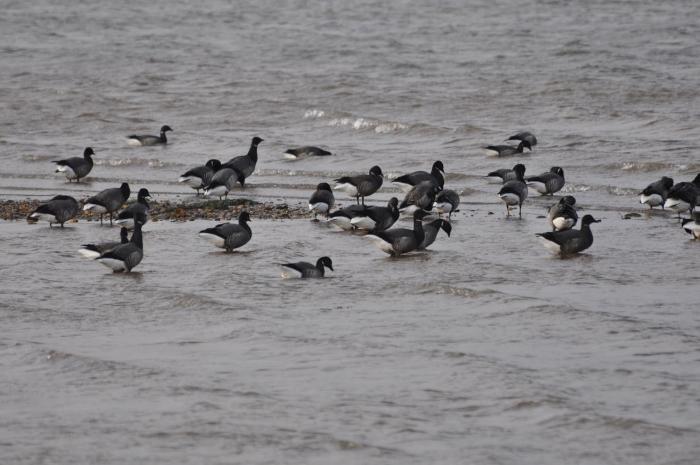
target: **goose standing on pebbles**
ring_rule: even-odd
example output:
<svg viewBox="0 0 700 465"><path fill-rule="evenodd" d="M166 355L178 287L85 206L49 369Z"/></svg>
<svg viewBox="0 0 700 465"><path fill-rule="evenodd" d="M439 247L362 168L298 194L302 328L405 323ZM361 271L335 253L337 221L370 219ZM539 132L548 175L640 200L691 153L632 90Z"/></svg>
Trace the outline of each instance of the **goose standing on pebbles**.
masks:
<svg viewBox="0 0 700 465"><path fill-rule="evenodd" d="M204 188L209 185L214 175L221 167L221 162L215 158L207 161L205 165L199 166L189 170L178 178L178 183L184 183L197 191L197 195L199 195L199 190Z"/></svg>
<svg viewBox="0 0 700 465"><path fill-rule="evenodd" d="M692 235L694 239L700 239L700 212L694 212L692 219L684 219L682 222L682 226L685 231Z"/></svg>
<svg viewBox="0 0 700 465"><path fill-rule="evenodd" d="M258 154L257 149L259 144L264 141L262 138L255 136L252 140L247 154L233 158L222 165L222 168L232 168L243 177L239 181L243 189L245 186L245 179L252 175L255 170L258 159Z"/></svg>
<svg viewBox="0 0 700 465"><path fill-rule="evenodd" d="M598 223L602 220L596 220L592 215L586 215L582 218L581 229L579 230L570 229L563 231L548 232L535 234L543 239L543 243L545 247L554 253L563 256L571 255L582 251L590 247L593 242L593 236L590 227L590 223Z"/></svg>
<svg viewBox="0 0 700 465"><path fill-rule="evenodd" d="M128 231L126 227L122 227L120 230L120 242L114 242L114 241L98 243L83 244L79 250L78 249L79 254L85 258L91 259L95 259L99 257L103 254L121 244L125 244L129 242L128 235Z"/></svg>
<svg viewBox="0 0 700 465"><path fill-rule="evenodd" d="M348 176L339 178L334 181L337 183L335 189L344 190L350 195L356 198L356 202L359 203L361 197L363 206L365 197L374 194L382 186L383 180L383 174L379 166L373 166L367 175Z"/></svg>
<svg viewBox="0 0 700 465"><path fill-rule="evenodd" d="M134 220L139 215L143 217L143 225L147 224L149 207L148 200L151 199L149 191L145 188L141 188L137 195L137 201L119 213L115 222L120 226L125 227L129 230L134 230Z"/></svg>
<svg viewBox="0 0 700 465"><path fill-rule="evenodd" d="M315 220L318 213L324 214L328 218L329 211L333 207L335 202L333 193L329 184L324 182L325 183L319 183L315 192L311 196L309 200L309 210L314 213L314 218Z"/></svg>
<svg viewBox="0 0 700 465"><path fill-rule="evenodd" d="M392 197L389 201L386 207L373 206L367 207L355 215L350 221L351 225L357 229L375 232L383 231L391 227L398 219L400 215L398 207L398 198Z"/></svg>
<svg viewBox="0 0 700 465"><path fill-rule="evenodd" d="M418 250L424 250L429 246L434 243L441 228L450 238L452 228L451 224L447 221L442 219L437 219L433 221L425 224L423 224L424 238L420 245L419 244Z"/></svg>
<svg viewBox="0 0 700 465"><path fill-rule="evenodd" d="M700 201L700 174L698 174L692 182L681 182L673 186L670 190L667 198L664 204L664 208L670 208L677 212L680 218L680 213L687 210L691 213Z"/></svg>
<svg viewBox="0 0 700 465"><path fill-rule="evenodd" d="M444 164L439 160L434 162L430 173L423 171L416 171L396 178L391 182L398 186L402 191L407 192L421 182L428 181L441 188L442 189L444 185Z"/></svg>
<svg viewBox="0 0 700 465"><path fill-rule="evenodd" d="M509 145L494 145L488 146L484 148L487 154L488 155L502 157L516 155L523 153L524 148L528 148L531 152L531 146L529 142L525 141L521 141L517 147Z"/></svg>
<svg viewBox="0 0 700 465"><path fill-rule="evenodd" d="M526 179L527 185L535 190L542 195L552 195L562 189L565 183L564 172L561 167L552 167L549 172L543 173L535 176L531 176Z"/></svg>
<svg viewBox="0 0 700 465"><path fill-rule="evenodd" d="M200 231L199 235L210 242L217 247L226 249L227 252L231 252L235 249L244 245L250 241L252 237L252 231L248 224L250 217L248 211L242 211L239 216L238 220L238 224L230 223L225 223Z"/></svg>
<svg viewBox="0 0 700 465"><path fill-rule="evenodd" d="M439 214L448 214L448 218L451 219L451 213L456 212L460 202L460 196L456 191L448 189L444 189L438 193L435 200L434 207Z"/></svg>
<svg viewBox="0 0 700 465"><path fill-rule="evenodd" d="M230 167L223 167L214 173L209 184L204 189L204 196L210 197L211 196L218 196L220 200L223 197L227 197L228 193L234 188L236 182L240 182L242 187L245 179L241 173Z"/></svg>
<svg viewBox="0 0 700 465"><path fill-rule="evenodd" d="M509 137L507 140L517 140L524 141L529 143L532 148L538 143L535 135L528 131L523 131Z"/></svg>
<svg viewBox="0 0 700 465"><path fill-rule="evenodd" d="M670 190L673 186L674 182L672 178L663 176L660 180L650 184L640 193L640 203L649 205L650 209L656 206L660 206L664 209L664 204L668 196Z"/></svg>
<svg viewBox="0 0 700 465"><path fill-rule="evenodd" d="M380 250L392 256L398 256L418 249L425 237L425 233L422 224L422 219L429 214L422 210L416 210L414 214L414 222L413 229L400 228L390 229L385 231L373 233L365 236L374 242Z"/></svg>
<svg viewBox="0 0 700 465"><path fill-rule="evenodd" d="M54 197L46 203L39 205L37 209L28 216L37 220L43 220L49 222L50 229L56 222L63 228L65 222L73 218L78 214L79 210L78 202L73 197L64 195L59 195Z"/></svg>
<svg viewBox="0 0 700 465"><path fill-rule="evenodd" d="M505 204L507 209L507 216L510 217L510 206L519 205L519 217L521 218L522 205L528 195L528 188L524 180L525 166L521 164L516 164L513 169L516 175L516 179L504 183L498 194L498 195Z"/></svg>
<svg viewBox="0 0 700 465"><path fill-rule="evenodd" d="M139 215L135 220L134 231L129 242L124 244L121 244L101 254L96 260L111 269L116 273L125 271L129 272L140 263L143 257L143 251L142 226L145 219Z"/></svg>
<svg viewBox="0 0 700 465"><path fill-rule="evenodd" d="M574 206L576 203L576 199L572 196L568 195L560 199L558 203L550 207L547 218L549 224L553 231L561 231L573 228L578 219L578 215Z"/></svg>
<svg viewBox="0 0 700 465"><path fill-rule="evenodd" d="M316 265L306 262L300 262L280 264L284 267L290 268L300 273L300 278L323 278L325 274L325 267L326 267L333 271L332 261L329 257L325 256L317 259ZM289 276L286 272L282 274L284 278L288 278Z"/></svg>
<svg viewBox="0 0 700 465"><path fill-rule="evenodd" d="M167 144L166 132L174 130L167 125L163 125L160 130L160 136L148 135L131 135L127 137L128 141L128 145L133 146L144 146L163 145Z"/></svg>
<svg viewBox="0 0 700 465"><path fill-rule="evenodd" d="M88 211L100 214L100 223L103 224L103 215L108 212L110 216L110 225L112 225L113 213L119 209L128 199L130 195L130 189L128 183L122 183L119 188L109 188L102 191L96 195L87 199L83 208L83 211Z"/></svg>
<svg viewBox="0 0 700 465"><path fill-rule="evenodd" d="M64 173L66 177L71 183L74 178L78 182L90 173L94 165L92 157L95 153L91 147L86 147L84 151L83 157L73 157L61 160L53 161L56 165L56 173L60 172Z"/></svg>
<svg viewBox="0 0 700 465"><path fill-rule="evenodd" d="M305 146L303 147L288 149L284 152L285 154L285 158L294 160L302 158L308 156L329 156L333 153L314 146Z"/></svg>

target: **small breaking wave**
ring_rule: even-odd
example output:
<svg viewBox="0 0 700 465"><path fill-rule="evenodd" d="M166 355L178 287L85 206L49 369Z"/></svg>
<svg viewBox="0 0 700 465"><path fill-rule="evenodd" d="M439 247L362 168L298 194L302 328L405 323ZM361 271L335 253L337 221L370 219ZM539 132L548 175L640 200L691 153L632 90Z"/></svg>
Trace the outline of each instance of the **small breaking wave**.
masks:
<svg viewBox="0 0 700 465"><path fill-rule="evenodd" d="M373 132L377 134L388 134L405 133L428 134L449 132L454 130L425 123L408 123L354 115L349 113L339 112L330 112L319 109L309 109L304 112L304 119L324 120L327 126L342 128L350 128L357 131Z"/></svg>

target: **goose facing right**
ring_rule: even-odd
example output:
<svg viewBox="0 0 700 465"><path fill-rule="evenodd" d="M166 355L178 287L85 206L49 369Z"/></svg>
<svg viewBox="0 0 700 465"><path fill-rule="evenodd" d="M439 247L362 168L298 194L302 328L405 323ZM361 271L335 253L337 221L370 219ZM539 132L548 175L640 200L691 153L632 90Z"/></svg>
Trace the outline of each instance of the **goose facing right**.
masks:
<svg viewBox="0 0 700 465"><path fill-rule="evenodd" d="M423 210L416 210L413 217L414 219L413 229L400 228L396 228L370 234L364 236L373 241L378 248L384 252L392 256L397 256L417 250L425 238L425 233L422 224L422 220L429 214Z"/></svg>
<svg viewBox="0 0 700 465"><path fill-rule="evenodd" d="M127 227L122 227L120 230L120 241L118 242L111 241L99 243L95 243L83 244L78 251L82 257L90 259L95 259L112 249L121 244L125 244L129 242Z"/></svg>
<svg viewBox="0 0 700 465"><path fill-rule="evenodd" d="M549 172L543 173L535 176L531 176L526 179L527 185L535 190L542 195L552 195L562 189L565 183L564 172L562 168L556 166L551 168Z"/></svg>
<svg viewBox="0 0 700 465"><path fill-rule="evenodd" d="M448 218L451 219L452 213L456 212L458 207L460 203L460 198L459 194L455 191L450 189L446 189L439 192L436 197L434 207L439 214L448 214Z"/></svg>
<svg viewBox="0 0 700 465"><path fill-rule="evenodd" d="M143 250L142 227L145 218L139 215L135 220L134 231L129 242L124 244L121 244L101 254L96 260L116 273L125 271L129 272L140 263L143 257Z"/></svg>
<svg viewBox="0 0 700 465"><path fill-rule="evenodd" d="M596 220L592 215L585 215L581 221L581 230L576 230L572 229L560 231L540 233L535 234L543 239L543 243L545 247L554 253L563 256L572 255L587 249L593 244L593 236L590 227L590 223L598 223L602 220Z"/></svg>
<svg viewBox="0 0 700 465"><path fill-rule="evenodd" d="M103 224L103 214L108 213L110 217L110 226L113 222L113 213L119 209L128 199L130 195L130 189L128 183L124 182L119 188L108 188L87 199L83 208L83 211L88 211L98 213L100 214L100 223Z"/></svg>
<svg viewBox="0 0 700 465"><path fill-rule="evenodd" d="M389 201L386 207L374 206L367 207L353 216L350 221L351 225L357 229L377 232L386 230L392 226L398 219L400 215L398 207L398 198L392 197Z"/></svg>
<svg viewBox="0 0 700 465"><path fill-rule="evenodd" d="M521 164L516 164L513 169L516 175L516 179L504 183L498 194L499 198L505 203L507 210L507 216L510 217L510 207L516 205L519 207L519 217L521 217L522 205L528 194L528 188L524 180L525 166Z"/></svg>
<svg viewBox="0 0 700 465"><path fill-rule="evenodd" d="M239 216L238 220L238 224L230 223L223 223L210 228L205 229L199 232L199 236L205 239L217 247L225 249L228 253L244 245L250 241L252 237L252 231L248 224L250 217L248 211L242 211Z"/></svg>
<svg viewBox="0 0 700 465"><path fill-rule="evenodd" d="M128 142L127 140L128 145L133 146L144 146L163 145L167 144L166 132L174 130L167 125L163 125L160 130L160 136L148 135L131 135L127 136Z"/></svg>
<svg viewBox="0 0 700 465"><path fill-rule="evenodd" d="M325 269L326 267L332 271L334 271L332 264L332 261L329 257L325 256L318 259L315 265L307 262L282 263L281 266L289 268L297 271L302 279L311 278L323 278L325 275ZM285 272L282 277L289 277Z"/></svg>
<svg viewBox="0 0 700 465"><path fill-rule="evenodd" d="M523 131L511 136L506 140L516 140L525 141L529 143L533 148L538 143L536 138L534 134L528 131Z"/></svg>
<svg viewBox="0 0 700 465"><path fill-rule="evenodd" d="M383 180L383 174L381 168L375 165L369 170L369 174L365 175L347 176L335 179L336 185L335 189L345 190L350 195L356 198L356 203L360 204L361 197L363 206L365 197L372 195L382 186Z"/></svg>
<svg viewBox="0 0 700 465"><path fill-rule="evenodd" d="M671 208L679 214L687 209L691 213L700 201L700 174L698 174L692 182L681 182L673 186L669 191L668 196L664 204L664 208Z"/></svg>
<svg viewBox="0 0 700 465"><path fill-rule="evenodd" d="M137 201L119 213L115 222L120 226L125 227L129 230L134 230L135 218L142 215L143 221L144 226L148 220L149 205L148 202L151 198L149 191L145 188L141 188L137 195Z"/></svg>
<svg viewBox="0 0 700 465"><path fill-rule="evenodd" d="M222 165L222 168L231 168L241 175L239 181L243 189L245 186L245 179L251 176L255 170L258 160L258 145L265 140L257 136L252 138L248 153L245 155L234 157Z"/></svg>
<svg viewBox="0 0 700 465"><path fill-rule="evenodd" d="M79 211L79 206L77 201L73 197L64 195L59 195L54 197L47 202L38 206L36 210L29 215L30 219L43 220L49 222L50 229L56 222L63 228L65 222L75 217Z"/></svg>
<svg viewBox="0 0 700 465"><path fill-rule="evenodd" d="M700 212L695 211L693 215L693 218L689 219L684 219L682 222L682 228L695 239L700 239Z"/></svg>
<svg viewBox="0 0 700 465"><path fill-rule="evenodd" d="M521 141L517 147L510 145L494 145L488 146L484 148L488 155L502 157L516 155L523 153L524 148L528 148L528 150L532 150L530 142L525 141Z"/></svg>
<svg viewBox="0 0 700 465"><path fill-rule="evenodd" d="M56 173L63 172L70 183L74 179L78 182L90 173L94 165L92 157L95 154L91 146L84 149L83 157L73 157L65 159L53 161L56 165Z"/></svg>
<svg viewBox="0 0 700 465"><path fill-rule="evenodd" d="M401 190L405 192L409 191L415 186L421 182L428 181L441 188L444 186L444 166L442 161L438 160L433 163L430 173L423 171L417 171L400 176L394 179L391 183L398 185Z"/></svg>
<svg viewBox="0 0 700 465"><path fill-rule="evenodd" d="M305 146L301 147L288 149L284 152L285 154L285 158L293 160L299 159L308 156L328 156L332 155L332 153L315 146Z"/></svg>
<svg viewBox="0 0 700 465"><path fill-rule="evenodd" d="M209 185L214 175L221 167L221 162L216 159L210 159L204 165L193 168L189 170L179 177L178 182L180 183L184 183L197 191L199 195L199 191Z"/></svg>

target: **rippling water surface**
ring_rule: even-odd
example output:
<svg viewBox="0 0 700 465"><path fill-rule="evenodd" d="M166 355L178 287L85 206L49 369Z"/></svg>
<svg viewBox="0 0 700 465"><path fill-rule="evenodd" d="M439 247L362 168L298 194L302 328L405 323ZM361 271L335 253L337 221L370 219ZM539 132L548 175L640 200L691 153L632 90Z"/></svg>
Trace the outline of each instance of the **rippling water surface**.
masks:
<svg viewBox="0 0 700 465"><path fill-rule="evenodd" d="M47 198L62 192L81 198L124 181L147 187L157 199L188 199L193 192L175 183L178 175L210 158L226 159L245 153L252 136L263 136L258 167L243 195L258 200L304 204L315 184L379 164L389 177L444 161L448 187L463 193L450 238L441 234L429 252L389 260L365 238L342 233L322 223L253 219L254 240L234 254L221 253L196 236L210 221L147 224L144 262L130 275L119 276L75 254L79 244L117 237L116 230L81 221L59 229L17 222L1 223L0 456L1 463L405 463L561 464L638 463L695 464L700 453L700 323L698 317L697 242L690 241L669 213L645 214L637 202L638 191L664 174L685 182L700 172L698 116L700 4L691 1L649 2L369 2L151 2L147 4L6 2L0 22L0 195L4 199ZM593 226L595 243L587 253L569 260L552 259L533 236L547 229L542 215L552 199L532 198L525 204L522 220L507 220L484 173L518 162L535 174L562 165L568 178L564 192L575 194L583 211L604 220ZM323 281L281 280L279 262L314 259L331 255L336 271ZM51 160L80 155L87 145L96 149L96 165L86 183L69 184L53 173ZM536 133L540 142L531 154L505 159L484 156L481 149L525 128ZM125 135L156 132L163 123L174 127L167 147L130 148ZM333 157L284 160L285 148L310 144L330 149ZM381 204L398 192L388 184L371 201Z"/></svg>

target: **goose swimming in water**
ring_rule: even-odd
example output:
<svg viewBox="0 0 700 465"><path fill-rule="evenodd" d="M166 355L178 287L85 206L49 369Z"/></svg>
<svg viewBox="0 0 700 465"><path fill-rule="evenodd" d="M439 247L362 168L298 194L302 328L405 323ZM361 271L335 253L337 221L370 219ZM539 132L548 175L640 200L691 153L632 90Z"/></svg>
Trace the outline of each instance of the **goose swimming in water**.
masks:
<svg viewBox="0 0 700 465"><path fill-rule="evenodd" d="M507 140L517 140L524 141L529 143L532 148L538 143L535 135L528 131L523 131L509 137Z"/></svg>
<svg viewBox="0 0 700 465"><path fill-rule="evenodd" d="M660 206L664 209L664 204L674 183L673 179L665 176L663 176L660 180L650 184L640 193L640 203L649 205L650 209L652 209L656 206Z"/></svg>
<svg viewBox="0 0 700 465"><path fill-rule="evenodd" d="M78 202L73 197L64 195L59 195L54 197L47 202L38 206L36 210L29 215L30 219L43 220L49 222L50 229L56 222L63 228L65 222L73 218L78 214L79 210Z"/></svg>
<svg viewBox="0 0 700 465"><path fill-rule="evenodd" d="M325 256L318 259L315 265L307 262L298 262L281 264L281 266L292 269L300 273L300 277L305 279L308 278L323 278L325 274L325 267L333 271L332 261L329 257ZM286 272L283 273L283 277L288 278L289 276Z"/></svg>
<svg viewBox="0 0 700 465"><path fill-rule="evenodd" d="M56 165L56 173L60 172L64 173L66 177L71 183L74 178L78 182L90 173L94 165L92 157L95 153L91 147L87 147L84 151L83 157L73 157L61 160L53 161Z"/></svg>
<svg viewBox="0 0 700 465"><path fill-rule="evenodd" d="M83 211L88 211L100 214L100 223L103 224L103 215L108 212L110 216L110 226L113 222L113 213L119 209L128 199L130 195L130 189L128 183L124 183L118 188L112 188L106 189L87 199L83 208Z"/></svg>
<svg viewBox="0 0 700 465"><path fill-rule="evenodd" d="M437 194L434 204L434 207L439 214L448 214L448 218L451 219L452 213L456 212L458 207L460 203L460 196L455 190L446 189L441 191Z"/></svg>
<svg viewBox="0 0 700 465"><path fill-rule="evenodd" d="M311 210L314 214L314 218L315 220L318 213L324 214L328 218L329 211L334 205L335 200L333 193L329 184L324 182L325 183L319 183L315 192L311 196L308 203L310 212Z"/></svg>
<svg viewBox="0 0 700 465"><path fill-rule="evenodd" d="M450 222L442 219L437 219L431 222L423 224L424 238L420 245L419 244L418 250L423 250L435 242L438 234L441 229L450 237L452 229Z"/></svg>
<svg viewBox="0 0 700 465"><path fill-rule="evenodd" d="M308 156L329 156L333 153L314 146L303 146L303 147L288 149L284 152L285 154L285 158L294 160L302 158Z"/></svg>
<svg viewBox="0 0 700 465"><path fill-rule="evenodd" d="M135 219L134 231L129 242L117 246L103 253L94 260L111 269L116 273L125 271L129 272L141 262L143 258L143 248L142 227L144 219L141 215Z"/></svg>
<svg viewBox="0 0 700 465"><path fill-rule="evenodd" d="M234 157L222 165L222 168L231 168L241 175L239 181L243 189L245 186L245 179L251 176L255 170L258 159L258 154L257 150L260 143L264 141L262 138L256 136L252 138L248 153L245 155Z"/></svg>
<svg viewBox="0 0 700 465"><path fill-rule="evenodd" d="M359 203L361 197L363 206L365 197L372 195L382 186L383 180L383 174L379 166L373 166L367 175L348 176L335 179L336 185L335 189L344 190L350 195L356 198L356 202Z"/></svg>
<svg viewBox="0 0 700 465"><path fill-rule="evenodd" d="M95 259L99 257L103 254L121 244L125 244L129 242L127 227L122 227L120 230L120 242L115 242L113 241L98 243L83 244L78 251L82 257L90 259Z"/></svg>
<svg viewBox="0 0 700 465"><path fill-rule="evenodd" d="M238 224L230 223L225 223L200 231L199 236L207 240L215 246L225 249L228 253L244 245L250 241L252 237L252 231L248 224L250 217L248 211L242 211L239 216L238 220Z"/></svg>
<svg viewBox="0 0 700 465"><path fill-rule="evenodd" d="M484 148L487 154L488 155L502 157L516 155L523 153L524 148L528 148L531 152L532 149L530 143L526 141L521 141L517 147L509 145L494 145L488 146Z"/></svg>
<svg viewBox="0 0 700 465"><path fill-rule="evenodd" d="M199 195L199 190L204 188L211 183L212 178L217 171L221 168L221 162L215 158L207 161L205 165L199 166L189 170L178 178L178 183L184 183L197 191Z"/></svg>
<svg viewBox="0 0 700 465"><path fill-rule="evenodd" d="M528 189L524 180L525 166L521 164L514 165L513 171L516 173L516 179L504 183L498 194L499 198L505 203L507 210L507 216L510 216L510 206L519 205L519 217L521 217L522 204L528 195Z"/></svg>
<svg viewBox="0 0 700 465"><path fill-rule="evenodd" d="M167 125L163 125L160 130L160 136L148 135L131 135L127 137L128 141L128 145L133 146L144 146L163 145L167 144L166 132L174 130Z"/></svg>
<svg viewBox="0 0 700 465"><path fill-rule="evenodd" d="M582 219L580 230L569 229L569 230L541 233L535 234L543 239L543 243L545 247L554 253L563 256L572 255L587 249L593 244L593 236L589 224L601 222L590 215L585 215Z"/></svg>
<svg viewBox="0 0 700 465"><path fill-rule="evenodd" d="M422 224L422 219L429 214L422 210L416 210L414 214L414 222L413 229L397 228L369 234L366 237L374 242L380 250L392 256L397 256L417 250L422 243L425 237L425 233Z"/></svg>

